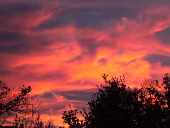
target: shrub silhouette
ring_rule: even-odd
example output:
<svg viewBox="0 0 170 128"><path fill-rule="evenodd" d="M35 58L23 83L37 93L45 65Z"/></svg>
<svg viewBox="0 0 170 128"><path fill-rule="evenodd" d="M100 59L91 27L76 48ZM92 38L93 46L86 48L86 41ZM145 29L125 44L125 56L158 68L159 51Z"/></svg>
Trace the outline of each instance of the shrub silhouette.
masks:
<svg viewBox="0 0 170 128"><path fill-rule="evenodd" d="M104 74L103 77L105 84L100 86L102 87L98 87L98 92L92 95L92 99L88 104L88 110L84 108L84 111L80 111L80 114L83 116L84 120L79 120L77 116L78 110L63 111L63 117L64 123L68 124L70 128L126 128L166 128L170 127L170 115L169 111L170 99L170 77L166 74L163 79L163 82L161 86L159 85L157 80L153 80L147 81L143 84L141 88L137 88L131 89L126 87L124 77L119 79L117 78L113 78L110 80L106 79L108 75Z"/></svg>
<svg viewBox="0 0 170 128"><path fill-rule="evenodd" d="M16 117L13 123L13 126L11 127L18 128L55 128L54 124L53 126L53 122L52 120L48 120L47 122L42 121L40 117L40 114L38 113L37 113L33 114L33 115L29 117L22 116L18 117L16 114Z"/></svg>

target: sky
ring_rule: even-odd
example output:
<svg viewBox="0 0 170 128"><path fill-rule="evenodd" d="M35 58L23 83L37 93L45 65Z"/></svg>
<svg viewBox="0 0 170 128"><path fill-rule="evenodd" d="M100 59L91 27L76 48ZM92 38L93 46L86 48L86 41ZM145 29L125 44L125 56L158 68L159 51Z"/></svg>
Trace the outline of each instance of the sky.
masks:
<svg viewBox="0 0 170 128"><path fill-rule="evenodd" d="M36 94L39 98L39 102L41 102L40 108L43 118L47 119L51 118L56 126L63 125L61 118L63 111L68 109L69 103L74 108L81 109L91 99L90 95L96 91L96 85L100 85L103 81L101 75L106 73L114 77L118 77L124 75L126 79L126 84L131 87L139 87L142 82L147 79L161 79L165 73L170 73L170 0L80 0L0 0L0 79L8 84L10 87L17 88L23 85L30 85L33 89L31 94Z"/></svg>

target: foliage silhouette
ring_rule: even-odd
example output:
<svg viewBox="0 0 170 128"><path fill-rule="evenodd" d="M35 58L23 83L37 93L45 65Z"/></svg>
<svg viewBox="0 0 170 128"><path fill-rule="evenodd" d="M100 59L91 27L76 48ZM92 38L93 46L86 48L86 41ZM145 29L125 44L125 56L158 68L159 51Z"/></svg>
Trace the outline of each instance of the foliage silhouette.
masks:
<svg viewBox="0 0 170 128"><path fill-rule="evenodd" d="M5 128L9 127L14 128L28 128L26 127L33 128L54 128L52 120L50 120L47 122L43 122L40 117L40 113L38 111L36 107L36 103L38 102L34 101L37 99L36 96L30 96L29 93L30 93L32 89L29 85L28 87L23 86L20 88L20 92L16 93L12 90L4 83L1 80L0 82L0 124L0 128ZM2 126L9 117L11 121L12 118L14 118L14 121L12 126Z"/></svg>
<svg viewBox="0 0 170 128"><path fill-rule="evenodd" d="M6 84L1 81L0 82L0 121L1 125L5 123L6 120L10 117L20 113L20 114L27 113L32 109L29 109L33 107L33 104L30 103L35 99L35 96L30 97L28 94L32 90L30 86L26 87L24 86L20 88L20 92L16 93L15 93L12 91L11 90Z"/></svg>
<svg viewBox="0 0 170 128"><path fill-rule="evenodd" d="M84 108L84 111L80 111L80 114L83 116L84 120L79 120L77 116L78 112L77 110L63 111L63 117L64 123L68 124L70 128L112 128L116 127L121 128L160 128L166 128L170 127L169 104L170 106L170 78L167 73L163 78L163 82L161 86L159 85L157 80L150 80L143 83L141 88L137 88L131 89L126 86L124 77L119 79L117 78L113 78L110 80L107 79L108 75L104 74L103 77L105 84L100 86L102 87L98 87L98 92L92 95L92 99L88 104L88 110Z"/></svg>
<svg viewBox="0 0 170 128"><path fill-rule="evenodd" d="M19 118L16 114L16 117L13 123L13 126L11 127L18 128L55 128L54 124L53 126L53 122L52 120L48 120L47 122L42 121L40 117L40 114L38 113L34 113L34 115L26 117L24 116L20 116Z"/></svg>

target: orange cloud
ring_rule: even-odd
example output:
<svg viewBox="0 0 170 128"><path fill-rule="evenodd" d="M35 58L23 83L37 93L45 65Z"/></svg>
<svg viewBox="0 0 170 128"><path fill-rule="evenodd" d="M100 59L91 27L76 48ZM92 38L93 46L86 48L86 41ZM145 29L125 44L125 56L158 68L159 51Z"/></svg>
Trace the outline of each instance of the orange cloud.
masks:
<svg viewBox="0 0 170 128"><path fill-rule="evenodd" d="M35 2L31 1L28 3L12 1L13 7L7 4L12 0L8 0L8 2L1 5L0 11L2 15L2 21L0 33L0 77L11 86L26 85L31 85L33 89L32 94L45 95L41 100L44 101L41 108L43 112L44 121L52 117L56 125L62 125L61 114L68 104L70 103L76 108L80 107L84 104L86 99L84 95L88 95L87 90L96 88L96 84L98 85L103 82L101 75L104 73L115 76L125 75L127 84L131 87L138 87L142 81L149 78L155 78L159 77L165 73L170 73L170 64L168 63L170 56L169 38L168 34L170 26L170 17L168 7L161 4L148 2L153 6L146 6L141 3L138 9L139 4L134 1L130 4L126 3L122 4L116 1L102 2L96 1L93 3L86 1L80 1L74 4L70 1ZM79 91L85 94L79 99L75 99ZM55 92L66 92L61 94ZM57 113L55 115L47 113Z"/></svg>

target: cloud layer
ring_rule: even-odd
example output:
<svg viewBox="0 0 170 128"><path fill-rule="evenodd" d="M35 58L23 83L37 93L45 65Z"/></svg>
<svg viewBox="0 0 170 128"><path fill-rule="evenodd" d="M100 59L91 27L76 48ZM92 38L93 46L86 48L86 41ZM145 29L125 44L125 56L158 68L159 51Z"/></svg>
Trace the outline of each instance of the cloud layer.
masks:
<svg viewBox="0 0 170 128"><path fill-rule="evenodd" d="M89 100L91 94L95 91L88 89L93 89L103 81L101 76L104 72L114 76L126 75L126 83L133 87L138 85L145 79L155 76L159 76L170 72L170 23L170 12L169 8L170 4L169 0L159 1L161 0L144 0L140 1L132 0L92 0L64 0L37 0L35 1L31 0L27 1L19 0L2 0L0 6L0 78L6 82L11 86L17 86L20 84L32 85L33 89L33 94L38 94L43 102L40 109L47 119L50 115L55 120L55 124L62 125L61 114L64 109L67 109L67 106L70 102L75 108L79 108Z"/></svg>

